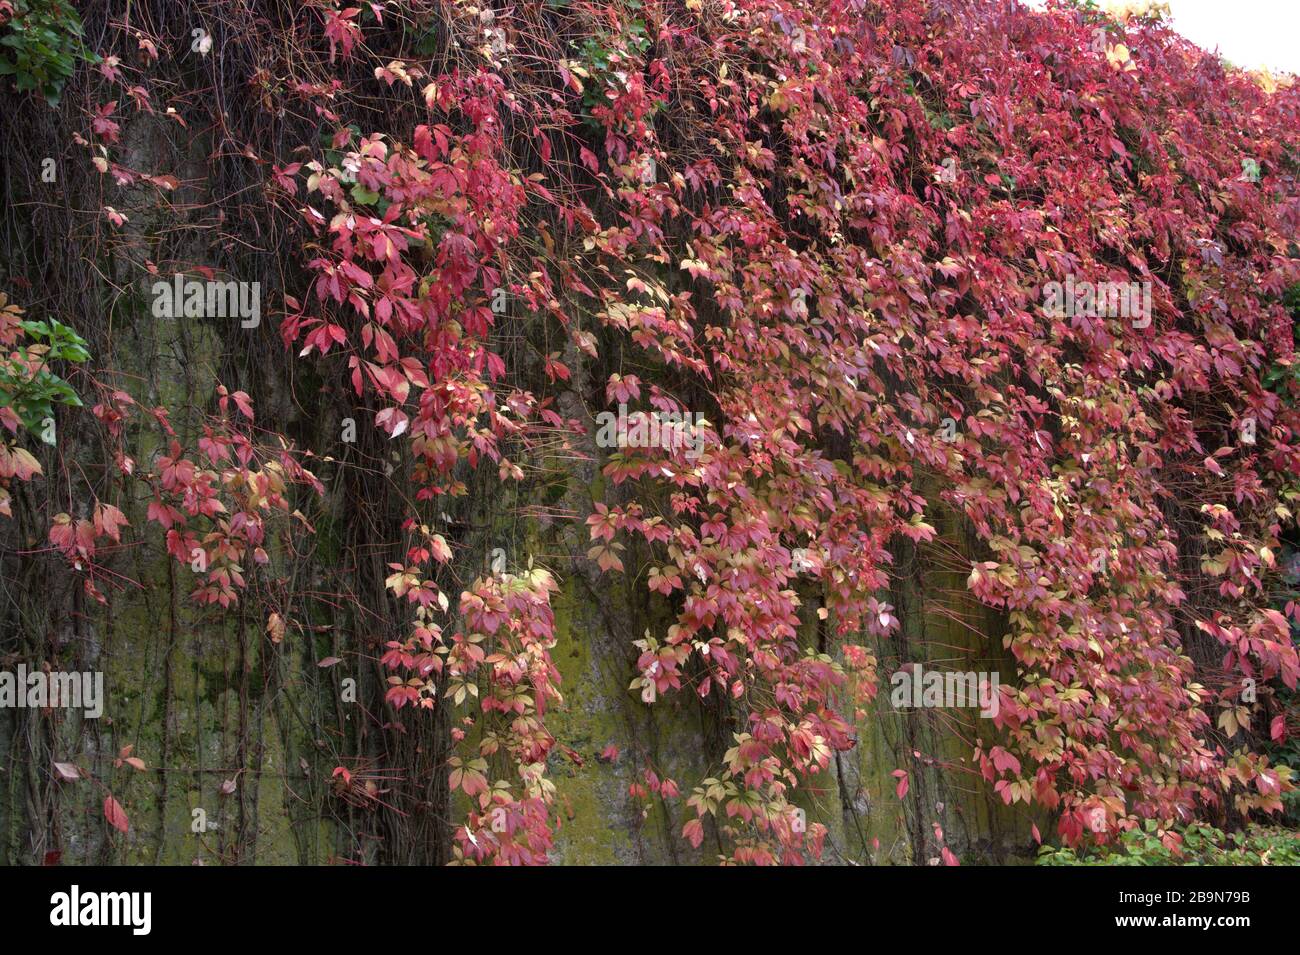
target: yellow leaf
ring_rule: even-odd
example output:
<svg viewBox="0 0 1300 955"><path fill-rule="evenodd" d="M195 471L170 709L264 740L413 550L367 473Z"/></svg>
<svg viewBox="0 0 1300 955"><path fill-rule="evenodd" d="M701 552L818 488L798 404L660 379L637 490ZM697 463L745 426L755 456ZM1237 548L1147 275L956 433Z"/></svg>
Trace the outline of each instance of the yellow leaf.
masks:
<svg viewBox="0 0 1300 955"><path fill-rule="evenodd" d="M276 612L272 612L269 617L266 626L266 630L273 644L279 644L282 640L285 634L286 626L284 619Z"/></svg>
<svg viewBox="0 0 1300 955"><path fill-rule="evenodd" d="M1123 44L1117 44L1107 49L1107 61L1116 69L1128 70L1132 70L1136 67L1129 61L1131 60L1129 48Z"/></svg>

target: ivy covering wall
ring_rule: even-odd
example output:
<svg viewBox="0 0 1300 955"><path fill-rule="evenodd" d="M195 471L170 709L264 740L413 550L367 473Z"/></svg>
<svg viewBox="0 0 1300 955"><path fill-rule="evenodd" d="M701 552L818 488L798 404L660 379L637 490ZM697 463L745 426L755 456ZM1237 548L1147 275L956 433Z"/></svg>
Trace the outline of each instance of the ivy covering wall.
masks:
<svg viewBox="0 0 1300 955"><path fill-rule="evenodd" d="M1073 861L1146 841L1173 856L1258 820L1294 826L1297 440L1295 325L1300 309L1300 94L1289 78L1240 72L1184 41L1155 12L1118 18L1069 2L1042 12L991 0L637 0L527 3L144 0L83 4L16 2L0 5L0 669L103 674L104 714L62 706L0 708L0 859L10 863L768 863L935 864ZM897 673L969 674L997 706L897 699Z"/></svg>

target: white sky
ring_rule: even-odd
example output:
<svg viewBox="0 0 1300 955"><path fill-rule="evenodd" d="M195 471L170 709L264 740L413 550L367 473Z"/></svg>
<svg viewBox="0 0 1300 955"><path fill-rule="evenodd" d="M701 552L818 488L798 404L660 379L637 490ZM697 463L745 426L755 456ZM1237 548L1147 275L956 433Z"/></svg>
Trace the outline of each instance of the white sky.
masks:
<svg viewBox="0 0 1300 955"><path fill-rule="evenodd" d="M1300 74L1300 0L1165 0L1170 8L1175 29L1199 46L1211 51L1216 50L1235 65L1246 68L1267 68ZM1044 6L1043 0L1021 0L1029 6Z"/></svg>

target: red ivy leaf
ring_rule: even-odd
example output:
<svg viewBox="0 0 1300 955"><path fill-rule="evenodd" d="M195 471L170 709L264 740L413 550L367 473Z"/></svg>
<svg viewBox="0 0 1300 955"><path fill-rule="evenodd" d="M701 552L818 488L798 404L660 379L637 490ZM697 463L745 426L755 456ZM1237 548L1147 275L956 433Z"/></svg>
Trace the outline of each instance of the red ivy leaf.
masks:
<svg viewBox="0 0 1300 955"><path fill-rule="evenodd" d="M127 833L129 828L129 820L124 810L112 795L107 795L103 804L103 813L109 824L123 833Z"/></svg>
<svg viewBox="0 0 1300 955"><path fill-rule="evenodd" d="M906 796L909 790L909 779L907 771L900 769L896 769L890 774L899 780L896 789L896 795L901 800Z"/></svg>

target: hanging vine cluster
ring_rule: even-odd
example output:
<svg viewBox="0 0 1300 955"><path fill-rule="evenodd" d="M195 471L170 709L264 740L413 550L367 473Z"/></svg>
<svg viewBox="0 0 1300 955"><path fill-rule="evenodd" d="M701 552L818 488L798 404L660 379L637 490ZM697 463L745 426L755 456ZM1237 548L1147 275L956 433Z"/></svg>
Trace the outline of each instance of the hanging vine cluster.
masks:
<svg viewBox="0 0 1300 955"><path fill-rule="evenodd" d="M1065 844L1107 840L1149 818L1169 827L1230 803L1241 814L1279 810L1291 771L1214 735L1263 713L1242 687L1297 683L1296 609L1271 602L1300 472L1293 291L1300 280L1300 90L1220 65L1150 16L1117 21L1063 3L1042 14L987 0L709 0L493 5L456 2L313 3L276 25L291 57L268 54L250 78L269 113L289 114L317 136L246 145L264 180L265 215L294 239L277 330L285 346L372 412L371 424L407 452L415 500L386 587L409 613L406 635L384 648L392 709L455 708L449 785L465 799L453 852L463 862L544 863L558 823L547 712L561 703L550 570L486 573L448 591L453 549L425 513L440 500L466 495L474 468L516 482L556 429L593 430L558 409L579 362L635 355L583 400L632 405L682 424L683 441L622 442L601 463L614 490L585 516L589 561L601 573L635 575L672 613L672 624L639 640L631 690L649 705L671 692L725 697L742 722L714 775L687 783L685 838L698 848L712 826L729 862L796 862L821 856L826 828L801 824L792 797L849 749L877 685L875 646L901 626L887 595L897 541L932 542L941 516L971 530L980 551L965 568L971 597L1003 613L1006 632L985 635L1011 656L994 724L972 747L981 775L1004 802L1049 809ZM248 566L266 562L267 521L293 519L293 493L323 493L312 457L255 422L248 395L223 388L197 448L177 443L167 413L84 371L77 380L97 390L92 414L114 437L134 418L158 428L167 452L146 465L117 454L121 475L146 483L166 551L195 574L194 600L228 606L239 599ZM121 135L126 113L185 118L150 79L165 42L125 20L99 41L95 94L78 141L104 181L103 229L121 232L144 213L108 197L128 184L161 203L175 184L164 172L129 169ZM85 519L50 513L48 539L96 599L106 599L96 548L128 533L122 511L100 502ZM0 410L0 515L13 483L43 480L12 398ZM0 313L9 396L43 373L33 330L11 306ZM520 320L554 329L561 344L509 369L498 336ZM1210 674L1196 672L1187 648L1194 639L1217 643L1223 663ZM1108 288L1138 290L1133 310L1103 307ZM654 777L651 788L673 799L679 784ZM1065 309L1052 296L1088 284Z"/></svg>

